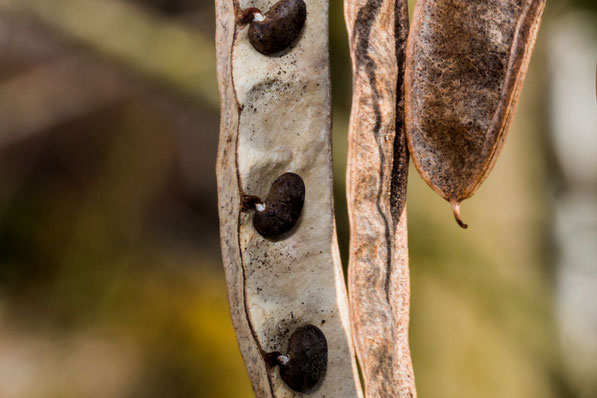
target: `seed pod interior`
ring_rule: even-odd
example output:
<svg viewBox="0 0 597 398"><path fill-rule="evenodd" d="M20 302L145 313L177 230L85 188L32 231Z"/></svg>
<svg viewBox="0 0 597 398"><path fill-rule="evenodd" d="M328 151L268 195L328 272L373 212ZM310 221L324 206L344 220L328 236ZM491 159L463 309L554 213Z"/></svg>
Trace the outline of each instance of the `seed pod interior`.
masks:
<svg viewBox="0 0 597 398"><path fill-rule="evenodd" d="M408 146L416 168L424 180L453 206L455 215L461 226L466 227L459 219L459 203L472 196L490 172L500 151L512 119L537 32L545 0L419 0L416 6L407 46L406 89L406 122Z"/></svg>
<svg viewBox="0 0 597 398"><path fill-rule="evenodd" d="M299 37L284 56L265 56L254 49L249 39L243 11L253 7L267 11L277 0L216 0L217 25L218 73L222 104L221 128L217 169L221 243L232 318L241 351L257 397L281 398L298 395L281 378L278 369L272 367L266 353L286 351L290 333L298 327L307 324L317 325L325 335L328 346L328 359L331 364L316 392L329 398L358 398L362 396L350 336L346 291L334 228L331 151L331 105L328 60L328 2L323 0L308 0L308 23L304 24ZM305 201L297 226L283 239L266 239L257 232L253 223L255 211L244 211L249 205L260 203L278 177L288 171L299 174L306 188ZM244 200L246 195L260 195L260 201Z"/></svg>

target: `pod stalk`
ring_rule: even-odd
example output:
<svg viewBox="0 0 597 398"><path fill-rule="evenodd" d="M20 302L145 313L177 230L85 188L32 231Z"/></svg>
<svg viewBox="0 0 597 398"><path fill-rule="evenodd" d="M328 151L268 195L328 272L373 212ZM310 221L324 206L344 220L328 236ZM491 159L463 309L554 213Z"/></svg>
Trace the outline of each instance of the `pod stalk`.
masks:
<svg viewBox="0 0 597 398"><path fill-rule="evenodd" d="M461 218L460 211L460 203L458 202L451 202L451 203L453 210L454 217L456 221L461 228L466 229L468 228L468 225L463 222Z"/></svg>

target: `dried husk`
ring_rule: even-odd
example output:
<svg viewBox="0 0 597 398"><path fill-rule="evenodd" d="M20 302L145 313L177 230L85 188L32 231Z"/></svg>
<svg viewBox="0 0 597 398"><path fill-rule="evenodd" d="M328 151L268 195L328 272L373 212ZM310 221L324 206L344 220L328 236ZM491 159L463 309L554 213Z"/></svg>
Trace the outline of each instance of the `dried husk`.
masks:
<svg viewBox="0 0 597 398"><path fill-rule="evenodd" d="M407 46L406 89L406 131L410 154L419 173L428 185L453 205L456 220L463 227L467 227L460 219L458 204L474 194L491 170L500 152L513 117L546 0L419 0L416 5Z"/></svg>
<svg viewBox="0 0 597 398"><path fill-rule="evenodd" d="M350 122L347 180L347 190L350 226L349 297L355 346L362 372L367 397L415 397L416 393L408 340L410 288L409 280L406 215L406 191L408 164L408 155L403 121L404 115L404 66L406 41L408 30L407 0L345 0L345 16L349 34L353 71L353 98Z"/></svg>

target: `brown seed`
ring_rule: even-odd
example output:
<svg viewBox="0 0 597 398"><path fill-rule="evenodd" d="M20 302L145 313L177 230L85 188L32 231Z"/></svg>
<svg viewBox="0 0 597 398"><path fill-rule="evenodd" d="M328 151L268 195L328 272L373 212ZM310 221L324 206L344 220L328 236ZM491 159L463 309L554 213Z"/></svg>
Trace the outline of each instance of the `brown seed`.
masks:
<svg viewBox="0 0 597 398"><path fill-rule="evenodd" d="M306 325L295 330L291 336L289 342L286 356L282 356L278 361L280 368L280 375L282 379L289 387L298 392L305 393L312 391L324 377L326 372L328 350L327 341L322 331L314 325Z"/></svg>
<svg viewBox="0 0 597 398"><path fill-rule="evenodd" d="M455 218L461 227L467 227L460 218L459 203L473 195L491 170L500 152L515 110L546 0L419 0L416 5L407 45L406 86L406 130L409 149L415 166L422 177L433 189L452 204Z"/></svg>
<svg viewBox="0 0 597 398"><path fill-rule="evenodd" d="M305 194L305 186L301 177L294 173L285 173L280 176L273 182L267 197L264 203L265 209L261 210L259 205L255 205L256 211L253 218L253 225L257 232L266 238L273 239L289 231L294 227L300 216L303 207Z"/></svg>
<svg viewBox="0 0 597 398"><path fill-rule="evenodd" d="M280 0L269 9L263 16L263 21L258 20L259 13L254 13L254 18L250 24L248 35L251 44L256 50L265 55L271 55L279 53L291 46L299 36L306 20L307 12L306 5L304 0Z"/></svg>

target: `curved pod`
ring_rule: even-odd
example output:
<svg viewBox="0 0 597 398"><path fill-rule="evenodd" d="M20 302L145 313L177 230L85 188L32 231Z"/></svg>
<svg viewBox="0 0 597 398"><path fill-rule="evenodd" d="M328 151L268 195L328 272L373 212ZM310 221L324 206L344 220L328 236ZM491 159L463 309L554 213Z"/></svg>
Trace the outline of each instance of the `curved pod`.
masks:
<svg viewBox="0 0 597 398"><path fill-rule="evenodd" d="M472 196L491 170L501 149L515 110L546 0L419 0L416 6L407 46L406 89L406 132L409 149L418 172L431 188L452 204L456 221L463 227L467 227L460 219L459 208L460 202Z"/></svg>
<svg viewBox="0 0 597 398"><path fill-rule="evenodd" d="M355 348L362 372L367 397L416 398L416 391L408 338L410 287L408 262L406 193L408 166L408 155L404 127L404 69L406 42L408 31L407 0L345 0L345 19L349 35L353 74L353 92L348 141L347 198L350 227L350 248L348 280L351 317Z"/></svg>

